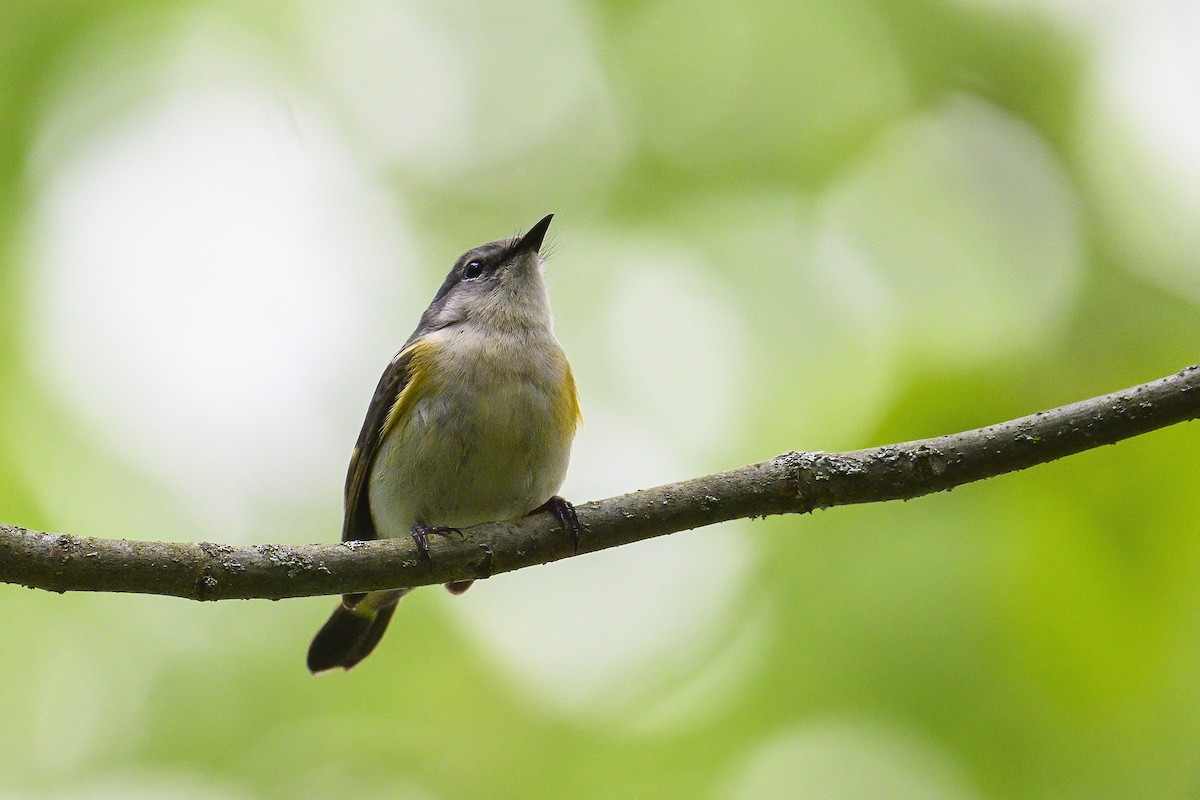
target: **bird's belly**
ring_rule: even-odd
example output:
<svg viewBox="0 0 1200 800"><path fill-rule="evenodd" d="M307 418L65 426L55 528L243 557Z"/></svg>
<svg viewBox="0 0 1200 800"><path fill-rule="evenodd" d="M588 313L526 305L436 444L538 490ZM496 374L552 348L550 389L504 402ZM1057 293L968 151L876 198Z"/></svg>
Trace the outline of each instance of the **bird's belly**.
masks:
<svg viewBox="0 0 1200 800"><path fill-rule="evenodd" d="M484 522L520 517L541 505L557 492L565 476L573 433L555 422L554 403L561 402L561 391L517 376L488 380L486 387L468 377L449 382L457 388L443 387L415 403L406 423L398 425L383 442L372 471L369 497L372 515L380 537L408 536L414 523L461 528Z"/></svg>

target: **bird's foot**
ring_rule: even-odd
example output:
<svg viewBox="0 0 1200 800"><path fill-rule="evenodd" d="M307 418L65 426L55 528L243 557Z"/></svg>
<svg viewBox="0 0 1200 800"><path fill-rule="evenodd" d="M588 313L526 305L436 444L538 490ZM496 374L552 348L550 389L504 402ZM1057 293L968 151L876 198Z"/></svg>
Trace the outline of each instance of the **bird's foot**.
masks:
<svg viewBox="0 0 1200 800"><path fill-rule="evenodd" d="M432 572L433 564L428 539L429 535L461 535L461 529L447 526L428 526L417 522L411 529L411 535L420 553L429 565Z"/></svg>
<svg viewBox="0 0 1200 800"><path fill-rule="evenodd" d="M579 551L581 528L575 508L570 502L559 496L555 495L549 499L546 503L534 510L531 514L543 512L548 512L554 515L563 531L570 535L573 547L573 554L577 555Z"/></svg>

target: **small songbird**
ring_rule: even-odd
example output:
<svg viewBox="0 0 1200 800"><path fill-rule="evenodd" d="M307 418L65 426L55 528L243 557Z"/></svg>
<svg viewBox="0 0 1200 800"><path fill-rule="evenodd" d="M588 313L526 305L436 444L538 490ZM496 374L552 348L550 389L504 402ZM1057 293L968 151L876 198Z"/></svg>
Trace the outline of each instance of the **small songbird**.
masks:
<svg viewBox="0 0 1200 800"><path fill-rule="evenodd" d="M572 506L556 494L565 477L573 438L581 417L571 368L555 336L540 249L553 215L547 215L521 237L484 244L459 257L410 337L384 371L371 401L349 465L345 489L343 541L412 536L425 558L429 559L428 535L550 510L578 542L579 526ZM337 667L349 669L369 654L384 634L398 601L409 588L346 595L311 643L306 662L313 673ZM470 580L446 585L454 594L467 590Z"/></svg>

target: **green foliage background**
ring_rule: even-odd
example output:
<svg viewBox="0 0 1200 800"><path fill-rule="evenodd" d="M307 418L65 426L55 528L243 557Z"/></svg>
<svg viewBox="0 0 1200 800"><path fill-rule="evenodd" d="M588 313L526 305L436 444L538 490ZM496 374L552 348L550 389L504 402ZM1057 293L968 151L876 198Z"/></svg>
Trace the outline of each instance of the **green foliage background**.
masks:
<svg viewBox="0 0 1200 800"><path fill-rule="evenodd" d="M141 538L223 539L154 465L121 448L54 383L38 292L54 261L38 243L59 236L39 198L78 154L195 86L255 92L269 107L302 105L338 135L371 188L401 203L410 232L405 286L383 292L387 314L365 326L372 347L350 371L328 375L344 448L313 501L250 496L250 541L335 540L341 471L372 382L459 251L556 211L556 252L548 271L561 335L577 369L589 432L625 419L629 438L576 451L572 499L729 467L791 449L848 449L970 428L1153 379L1197 360L1200 213L1195 144L1174 152L1160 143L1195 131L1200 63L1147 60L1140 84L1108 81L1128 31L1164 31L1194 45L1200 24L1181 4L1063 4L856 0L557 4L189 3L6 0L0 41L0 520L33 528ZM1195 429L1182 426L1044 467L910 503L848 509L692 533L590 567L605 592L575 597L568 564L493 580L457 601L427 589L408 599L381 650L354 672L313 679L301 655L330 600L205 605L155 598L50 594L0 586L0 795L8 797L563 797L1184 798L1200 793L1200 463ZM532 621L524 634L585 664L619 664L607 673L549 684L463 621L453 602L486 619L506 585L508 622L579 602L576 638L546 639ZM637 652L612 662L613 639L586 630L594 605L611 602L621 630L671 630L675 613L641 590L659 581L691 589L705 618L665 645L646 633ZM1187 86L1175 131L1168 113L1146 128L1138 99L1161 97L1160 82ZM170 66L189 47L236 66L182 79ZM671 572L703 547L715 547L715 569ZM398 94L409 117L380 112ZM171 451L157 458L190 463L197 454Z"/></svg>

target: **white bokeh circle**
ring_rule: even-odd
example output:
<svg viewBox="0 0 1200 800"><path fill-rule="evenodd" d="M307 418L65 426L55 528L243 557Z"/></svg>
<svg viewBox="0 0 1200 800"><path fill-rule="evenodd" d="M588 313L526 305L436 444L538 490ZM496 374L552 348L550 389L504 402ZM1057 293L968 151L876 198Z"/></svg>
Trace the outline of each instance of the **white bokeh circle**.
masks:
<svg viewBox="0 0 1200 800"><path fill-rule="evenodd" d="M1022 352L1061 329L1082 275L1084 254L1080 204L1073 184L1050 145L1022 119L977 98L957 96L928 112L905 120L884 133L872 149L822 197L817 214L816 259L830 272L870 273L882 288L902 346L919 358L946 368Z"/></svg>
<svg viewBox="0 0 1200 800"><path fill-rule="evenodd" d="M1077 136L1086 178L1097 198L1104 239L1115 245L1113 254L1121 266L1195 302L1200 302L1200 152L1200 16L1200 4L1156 1L1127 9L1121 24L1105 28L1098 34L1096 52L1085 89Z"/></svg>
<svg viewBox="0 0 1200 800"><path fill-rule="evenodd" d="M813 721L785 731L761 744L737 767L720 797L730 800L800 800L810 798L827 800L977 800L980 796L961 767L947 753L915 733L870 719L834 719Z"/></svg>
<svg viewBox="0 0 1200 800"><path fill-rule="evenodd" d="M362 344L385 312L380 306L412 264L400 210L360 179L349 156L316 117L270 103L271 94L243 87L179 87L147 101L145 110L78 142L77 149L40 177L30 244L31 346L37 370L109 448L175 487L199 516L236 537L244 528L251 503L305 499L317 483L327 483L332 462L344 462L351 432L334 419L347 369L361 360Z"/></svg>

